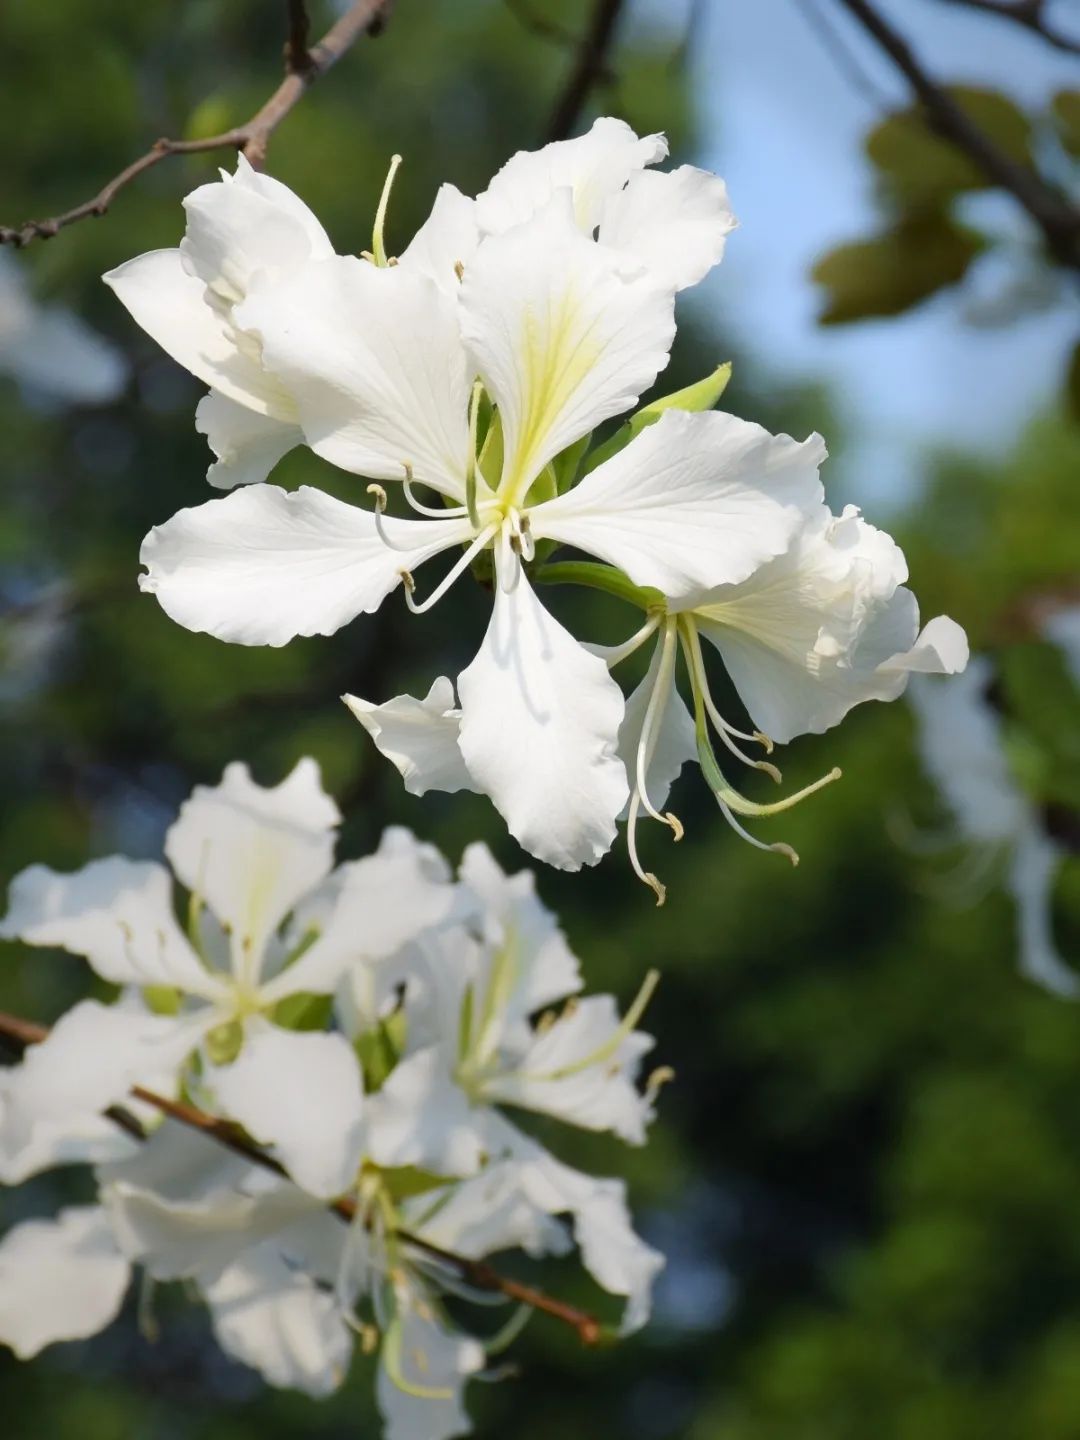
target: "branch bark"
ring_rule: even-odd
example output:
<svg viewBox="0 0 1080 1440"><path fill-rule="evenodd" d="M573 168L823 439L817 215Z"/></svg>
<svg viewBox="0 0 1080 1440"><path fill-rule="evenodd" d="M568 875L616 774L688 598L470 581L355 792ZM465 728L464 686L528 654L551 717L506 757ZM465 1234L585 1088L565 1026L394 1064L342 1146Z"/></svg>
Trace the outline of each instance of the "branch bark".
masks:
<svg viewBox="0 0 1080 1440"><path fill-rule="evenodd" d="M219 134L195 140L159 139L144 153L106 183L94 197L58 215L46 219L26 221L15 227L0 226L0 243L20 248L37 239L51 238L68 225L105 214L118 193L139 176L173 155L202 153L224 148L237 148L255 168L263 167L270 136L311 86L339 61L362 35L378 33L390 9L391 0L357 0L312 49L307 50L307 17L304 5L293 0L289 7L290 27L286 51L286 75L272 95L246 123Z"/></svg>
<svg viewBox="0 0 1080 1440"><path fill-rule="evenodd" d="M902 35L866 0L837 0L847 9L906 79L934 130L966 153L988 179L1013 195L1040 228L1051 253L1062 265L1080 272L1080 211L1035 171L1017 162L999 148L941 85L927 73Z"/></svg>
<svg viewBox="0 0 1080 1440"><path fill-rule="evenodd" d="M1051 45L1067 53L1080 55L1080 41L1066 35L1049 24L1046 19L1044 0L945 0L945 3L972 9L1010 21L1038 36Z"/></svg>
<svg viewBox="0 0 1080 1440"><path fill-rule="evenodd" d="M570 135L592 90L608 73L608 55L623 6L623 0L597 0L587 29L579 46L574 65L550 119L547 136L548 142L564 139Z"/></svg>
<svg viewBox="0 0 1080 1440"><path fill-rule="evenodd" d="M453 1267L461 1279L473 1288L502 1296L562 1322L574 1330L583 1345L597 1345L603 1332L599 1322L590 1314L539 1289L507 1277L487 1263L446 1250L404 1228L395 1232L397 1239ZM187 1102L168 1098L139 1085L131 1088L131 1097L160 1111L164 1115L200 1133L248 1161L288 1180L288 1172L277 1160L252 1142L240 1128ZM49 1027L0 1011L0 1041L6 1041L20 1058L26 1049L47 1039ZM139 1142L149 1138L137 1118L125 1107L109 1106L104 1115ZM346 1194L328 1203L328 1208L346 1222L353 1222L357 1213L356 1200Z"/></svg>

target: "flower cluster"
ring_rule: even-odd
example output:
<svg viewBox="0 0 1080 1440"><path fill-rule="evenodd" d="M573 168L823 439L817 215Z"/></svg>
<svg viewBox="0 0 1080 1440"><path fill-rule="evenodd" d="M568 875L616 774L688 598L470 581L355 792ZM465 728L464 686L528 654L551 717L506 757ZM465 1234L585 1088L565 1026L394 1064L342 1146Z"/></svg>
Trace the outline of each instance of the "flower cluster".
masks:
<svg viewBox="0 0 1080 1440"><path fill-rule="evenodd" d="M482 1257L515 1248L535 1257L576 1249L601 1288L624 1300L622 1331L643 1325L661 1257L633 1232L621 1180L591 1176L562 1163L525 1127L531 1114L643 1144L662 1072L637 1083L651 1038L636 1028L656 978L652 974L623 1018L610 995L580 997L580 966L526 873L506 876L483 845L469 846L456 878L440 853L402 829L388 830L374 855L333 866L337 809L306 759L279 785L263 789L242 764L229 765L218 787L197 787L167 834L164 865L111 856L68 875L35 865L16 876L0 936L80 954L117 998L79 1001L13 1068L0 1072L0 1179L12 1185L53 1165L93 1165L99 1200L16 1226L0 1244L0 1339L25 1358L52 1342L91 1335L114 1319L136 1268L153 1282L183 1279L206 1302L219 1345L274 1384L322 1396L343 1383L354 1349L378 1353L376 1391L389 1440L439 1440L468 1430L462 1390L516 1334L523 1312L481 1338L460 1328L452 1315L477 1292L538 1304L539 1292L499 1279Z"/></svg>
<svg viewBox="0 0 1080 1440"><path fill-rule="evenodd" d="M945 616L921 626L900 548L851 509L832 514L817 474L827 452L816 434L801 443L715 409L728 369L638 410L612 436L593 439L598 427L632 410L669 361L676 297L719 263L734 220L722 180L690 165L662 172L666 141L603 118L583 137L515 155L475 200L444 184L426 221L397 260L386 253L385 221L396 156L376 214L370 252L339 256L316 218L290 190L246 165L189 195L182 245L136 258L105 277L138 322L210 389L196 416L217 458L207 478L232 493L180 512L145 538L142 584L180 625L239 644L282 646L296 637L332 633L400 588L411 611L426 613L469 569L493 590L491 619L475 657L455 679L437 677L424 698L344 698L411 792L473 790L487 795L529 853L569 871L599 860L626 819L631 863L662 900L663 886L638 858L636 823L643 814L681 833L666 796L684 764L696 760L731 826L786 809L808 791L769 804L748 798L724 776L713 745L779 780L776 766L745 751L828 729L860 701L898 697L911 671L961 671L968 655L963 631ZM538 598L538 584L588 585L616 594L640 612L627 643L606 650L578 641ZM345 503L309 485L290 492L267 481L276 461L298 444L369 482L370 507ZM719 654L750 716L750 730L734 726L712 699L702 638ZM626 698L610 671L646 642L656 645L645 683ZM419 568L445 552L454 562L420 599ZM690 688L690 709L676 691L680 661Z"/></svg>

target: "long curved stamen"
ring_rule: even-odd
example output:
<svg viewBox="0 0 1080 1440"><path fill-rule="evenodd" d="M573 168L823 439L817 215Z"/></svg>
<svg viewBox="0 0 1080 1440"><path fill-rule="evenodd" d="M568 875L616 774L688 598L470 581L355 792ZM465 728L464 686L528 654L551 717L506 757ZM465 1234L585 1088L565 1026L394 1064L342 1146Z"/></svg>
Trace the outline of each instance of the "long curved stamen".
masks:
<svg viewBox="0 0 1080 1440"><path fill-rule="evenodd" d="M478 379L473 385L469 410L469 456L466 477L466 509L475 528L479 528L479 518L476 498L478 463L477 448L479 404L483 391L482 382Z"/></svg>
<svg viewBox="0 0 1080 1440"><path fill-rule="evenodd" d="M604 1063L615 1056L624 1042L632 1034L645 1012L661 978L660 971L652 967L646 974L637 994L616 1028L606 1040L586 1055L552 1071L539 1073L519 1072L519 1078L534 1081L556 1081L572 1077L590 1068Z"/></svg>
<svg viewBox="0 0 1080 1440"><path fill-rule="evenodd" d="M402 157L395 153L391 158L390 165L380 198L374 222L372 248L374 263L380 267L385 267L387 263L384 241L384 229L390 195L397 170L402 162Z"/></svg>
<svg viewBox="0 0 1080 1440"><path fill-rule="evenodd" d="M707 712L722 742L726 748L748 767L758 769L769 775L777 784L781 783L782 777L779 768L767 761L755 760L746 755L739 746L735 744L734 737L767 743L767 753L771 753L772 741L756 732L754 736L748 735L729 725L720 714L711 696L698 630L692 620L685 620L682 625L683 645L695 689L699 688Z"/></svg>
<svg viewBox="0 0 1080 1440"><path fill-rule="evenodd" d="M402 486L407 502L415 512L425 517L438 519L453 518L463 518L467 512L465 506L441 507L432 507L424 504L416 498L412 488L414 477L412 465L408 461L402 462L404 471Z"/></svg>
<svg viewBox="0 0 1080 1440"><path fill-rule="evenodd" d="M646 621L628 640L617 646L610 647L595 645L588 646L591 652L603 659L609 670L631 656L645 643L658 627L663 619L663 613L657 610Z"/></svg>
<svg viewBox="0 0 1080 1440"><path fill-rule="evenodd" d="M784 842L765 842L752 835L736 818L729 806L718 799L718 804L728 824L741 838L754 847L763 851L781 854L789 859L793 867L798 867L800 858L794 848Z"/></svg>
<svg viewBox="0 0 1080 1440"><path fill-rule="evenodd" d="M636 827L640 809L640 797L636 787L630 798L627 821L627 850L631 865L638 878L653 890L657 898L656 903L659 908L666 901L666 888L653 872L645 870L639 859L636 843Z"/></svg>
<svg viewBox="0 0 1080 1440"><path fill-rule="evenodd" d="M425 601L418 603L412 599L413 590L407 582L405 589L406 604L412 613L421 614L431 609L451 587L472 562L475 557L489 542L496 533L498 526L493 524L482 529L459 559L432 593Z"/></svg>
<svg viewBox="0 0 1080 1440"><path fill-rule="evenodd" d="M379 537L388 548L399 553L406 554L411 553L416 549L416 545L403 545L396 542L391 538L384 524L383 518L387 505L387 495L385 489L380 485L374 483L367 486L367 493L374 497L374 517L376 529Z"/></svg>
<svg viewBox="0 0 1080 1440"><path fill-rule="evenodd" d="M658 733L671 694L677 636L676 622L670 620L666 622L656 680L648 702L636 751L635 766L637 792L642 806L653 819L670 826L677 841L682 838L683 828L677 817L669 813L661 814L649 799L647 787L647 769L655 750Z"/></svg>

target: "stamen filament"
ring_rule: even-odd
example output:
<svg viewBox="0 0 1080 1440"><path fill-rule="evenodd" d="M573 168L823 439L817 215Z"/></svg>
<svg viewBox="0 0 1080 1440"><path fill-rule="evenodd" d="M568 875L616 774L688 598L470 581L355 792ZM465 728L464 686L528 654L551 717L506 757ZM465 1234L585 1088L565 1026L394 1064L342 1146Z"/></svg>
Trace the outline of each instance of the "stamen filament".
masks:
<svg viewBox="0 0 1080 1440"><path fill-rule="evenodd" d="M387 504L387 495L385 489L380 485L374 483L367 486L367 493L374 497L374 518L377 533L384 544L391 550L405 554L410 553L415 549L415 545L403 545L396 542L391 538L384 524L383 517Z"/></svg>
<svg viewBox="0 0 1080 1440"><path fill-rule="evenodd" d="M656 679L648 702L636 753L636 787L643 807L653 819L671 826L677 839L681 838L682 827L674 818L659 812L648 797L646 771L655 750L656 741L655 734L659 729L671 693L677 637L676 621L668 620L665 627Z"/></svg>
<svg viewBox="0 0 1080 1440"><path fill-rule="evenodd" d="M372 249L374 264L381 268L386 267L387 259L384 242L384 229L390 195L396 173L402 161L400 154L394 154L391 158L390 165L383 188L374 221Z"/></svg>
<svg viewBox="0 0 1080 1440"><path fill-rule="evenodd" d="M592 645L588 646L592 653L603 659L609 670L628 658L640 648L657 629L663 618L662 612L656 611L646 621L628 640L617 646L606 646Z"/></svg>
<svg viewBox="0 0 1080 1440"><path fill-rule="evenodd" d="M482 382L478 380L473 385L469 410L469 457L466 478L466 508L474 527L478 530L480 524L476 497L478 464L477 445L479 406L483 390Z"/></svg>
<svg viewBox="0 0 1080 1440"><path fill-rule="evenodd" d="M603 1063L615 1055L623 1043L635 1029L649 1004L661 977L659 970L653 968L647 972L636 996L609 1039L585 1057L545 1074L522 1074L519 1078L540 1081L553 1081L568 1078Z"/></svg>
<svg viewBox="0 0 1080 1440"><path fill-rule="evenodd" d="M451 587L472 562L475 557L489 542L496 533L498 526L493 524L482 529L444 578L425 601L418 603L412 599L413 587L406 584L405 596L407 605L412 613L421 614L431 609Z"/></svg>
<svg viewBox="0 0 1080 1440"><path fill-rule="evenodd" d="M778 785L783 780L779 768L767 761L755 760L749 757L735 743L733 737L751 740L768 741L767 753L771 753L772 743L767 737L748 735L729 725L719 712L712 698L697 627L691 619L684 619L680 627L683 638L683 645L695 690L700 689L706 710L726 748L748 767L758 769L769 775Z"/></svg>
<svg viewBox="0 0 1080 1440"><path fill-rule="evenodd" d="M631 865L638 878L653 890L657 898L656 903L659 908L666 901L666 888L654 873L643 868L638 855L636 843L636 826L640 809L640 797L636 787L630 798L627 822L627 850Z"/></svg>

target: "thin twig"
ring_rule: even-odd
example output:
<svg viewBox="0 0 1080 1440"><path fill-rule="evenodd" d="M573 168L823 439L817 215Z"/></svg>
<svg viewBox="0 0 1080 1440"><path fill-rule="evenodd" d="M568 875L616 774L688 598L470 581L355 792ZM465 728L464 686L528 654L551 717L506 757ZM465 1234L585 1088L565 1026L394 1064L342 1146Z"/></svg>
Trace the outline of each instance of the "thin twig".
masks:
<svg viewBox="0 0 1080 1440"><path fill-rule="evenodd" d="M289 25L289 32L284 51L286 74L303 73L311 66L311 57L308 45L310 30L310 20L306 6L306 0L287 0Z"/></svg>
<svg viewBox="0 0 1080 1440"><path fill-rule="evenodd" d="M819 8L819 0L801 0L801 8L808 26L812 29L825 50L829 53L835 66L847 79L852 88L864 97L875 109L888 105L890 100L863 65L827 12Z"/></svg>
<svg viewBox="0 0 1080 1440"><path fill-rule="evenodd" d="M581 41L572 71L552 113L547 136L549 142L567 138L575 128L581 112L593 88L608 75L608 55L624 0L597 0L587 29Z"/></svg>
<svg viewBox="0 0 1080 1440"><path fill-rule="evenodd" d="M105 214L119 192L140 175L173 155L201 153L228 147L239 149L256 169L264 165L269 137L310 87L336 63L364 33L375 34L390 7L390 0L357 0L312 49L305 49L306 63L298 70L287 63L286 77L262 107L246 123L214 136L192 140L159 139L142 155L113 177L95 196L61 214L42 220L31 220L14 227L0 226L0 243L21 247L36 239L50 238L68 225ZM291 56L299 35L297 16L303 5L290 5L291 28L288 51Z"/></svg>
<svg viewBox="0 0 1080 1440"><path fill-rule="evenodd" d="M902 35L866 0L838 0L864 28L907 80L934 131L965 152L990 181L1013 194L1042 231L1050 251L1061 264L1080 271L1080 211L1038 173L1008 156L973 120L949 92L929 76Z"/></svg>
<svg viewBox="0 0 1080 1440"><path fill-rule="evenodd" d="M1049 24L1045 17L1045 6L1042 0L945 0L945 3L966 7L1010 21L1038 36L1051 45L1067 53L1080 55L1080 40L1069 37Z"/></svg>
<svg viewBox="0 0 1080 1440"><path fill-rule="evenodd" d="M570 1326L584 1345L595 1345L601 1338L602 1328L594 1316L541 1290L505 1276L488 1263L451 1252L405 1229L395 1230L397 1239L454 1267L462 1280L478 1290L500 1294L510 1300L530 1307ZM292 1179L281 1163L251 1141L240 1128L185 1101L171 1099L141 1086L132 1086L130 1096L203 1135L250 1162L285 1179ZM20 1056L26 1049L44 1041L49 1033L48 1027L5 1012L0 1012L0 1040L6 1040ZM136 1117L122 1106L110 1106L103 1114L135 1139L145 1141L149 1136ZM355 1219L357 1212L356 1198L346 1194L328 1203L328 1209L348 1223Z"/></svg>

